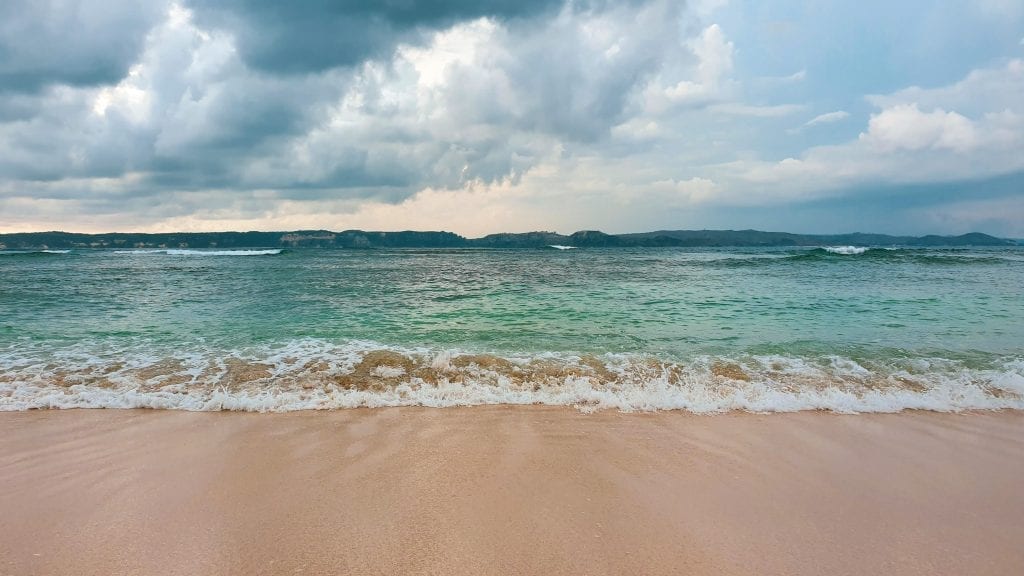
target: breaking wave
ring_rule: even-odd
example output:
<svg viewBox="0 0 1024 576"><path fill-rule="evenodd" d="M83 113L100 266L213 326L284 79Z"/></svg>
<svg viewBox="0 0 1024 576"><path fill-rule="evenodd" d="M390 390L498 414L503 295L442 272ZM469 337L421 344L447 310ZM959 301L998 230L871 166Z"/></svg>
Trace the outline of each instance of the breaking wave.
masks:
<svg viewBox="0 0 1024 576"><path fill-rule="evenodd" d="M866 247L848 246L827 246L822 248L831 254L848 255L859 255L866 252L870 249Z"/></svg>
<svg viewBox="0 0 1024 576"><path fill-rule="evenodd" d="M843 413L892 412L913 409L947 412L981 409L1024 409L1024 358L999 358L980 366L942 358L905 358L874 362L838 356L804 358L775 355L749 355L734 357L697 356L680 363L638 354L486 354L457 351L391 347L364 341L336 344L310 339L224 353L194 351L163 355L135 350L90 351L80 347L54 352L0 349L0 411L58 408L143 408L206 411L233 410L265 412L393 406L424 406L439 407L496 404L540 404L573 406L583 411L614 409L626 411L683 410L696 413L715 413L731 411L774 412L825 410Z"/></svg>
<svg viewBox="0 0 1024 576"><path fill-rule="evenodd" d="M713 260L693 262L697 264L731 268L738 267L785 265L803 263L830 263L897 264L902 263L926 265L952 266L971 265L1000 265L1024 263L1024 252L1017 250L974 251L966 249L904 248L879 247L836 246L836 247L799 248L784 252L736 255L730 254Z"/></svg>
<svg viewBox="0 0 1024 576"><path fill-rule="evenodd" d="M265 249L253 250L249 249L227 250L174 249L139 249L137 250L117 250L113 252L117 254L139 255L148 254L163 254L175 256L250 256L273 255L281 254L284 249Z"/></svg>
<svg viewBox="0 0 1024 576"><path fill-rule="evenodd" d="M71 250L60 250L43 249L39 250L0 250L0 256L35 256L58 255L70 254Z"/></svg>

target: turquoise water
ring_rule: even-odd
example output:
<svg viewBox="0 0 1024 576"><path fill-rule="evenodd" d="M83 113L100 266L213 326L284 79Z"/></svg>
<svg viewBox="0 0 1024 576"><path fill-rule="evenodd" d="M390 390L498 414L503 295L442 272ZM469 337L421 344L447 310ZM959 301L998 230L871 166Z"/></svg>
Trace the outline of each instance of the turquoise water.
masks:
<svg viewBox="0 0 1024 576"><path fill-rule="evenodd" d="M392 250L140 251L0 252L0 410L84 406L276 410L405 404L554 403L591 408L771 411L822 408L845 411L1024 407L1024 249L548 249L546 250Z"/></svg>

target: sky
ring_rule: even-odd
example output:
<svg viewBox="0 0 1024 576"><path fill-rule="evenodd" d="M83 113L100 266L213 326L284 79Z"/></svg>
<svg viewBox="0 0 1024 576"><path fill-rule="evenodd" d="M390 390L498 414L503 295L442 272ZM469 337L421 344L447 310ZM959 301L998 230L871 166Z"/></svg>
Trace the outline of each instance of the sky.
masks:
<svg viewBox="0 0 1024 576"><path fill-rule="evenodd" d="M793 1L787 0L448 0L292 0L6 0L0 4L0 232L58 230L89 232L330 229L447 230L471 236L497 232L602 230L613 233L671 229L755 229L813 233L861 231L906 234L982 232L1024 238L1024 3L1020 0Z"/></svg>

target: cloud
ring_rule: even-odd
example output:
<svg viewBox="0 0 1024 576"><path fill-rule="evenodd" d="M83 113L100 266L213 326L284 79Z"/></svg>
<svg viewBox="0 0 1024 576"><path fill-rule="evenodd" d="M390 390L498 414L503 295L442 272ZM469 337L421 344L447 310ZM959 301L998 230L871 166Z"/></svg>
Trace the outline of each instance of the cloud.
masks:
<svg viewBox="0 0 1024 576"><path fill-rule="evenodd" d="M96 87L54 86L40 95L34 115L0 124L0 173L6 178L30 180L69 180L92 177L103 178L143 174L137 193L151 193L160 189L161 180L186 188L216 184L227 185L237 176L234 167L241 157L267 150L274 140L299 130L316 112L316 104L344 84L331 75L295 81L254 74L239 61L231 35L194 26L190 12L174 4L166 12L163 21L147 32L143 47L123 77L116 83Z"/></svg>
<svg viewBox="0 0 1024 576"><path fill-rule="evenodd" d="M849 113L842 110L835 111L821 114L811 119L802 126L806 128L825 124L829 124L841 121L849 117Z"/></svg>
<svg viewBox="0 0 1024 576"><path fill-rule="evenodd" d="M542 22L481 16L433 32L417 27L418 41L397 44L387 57L304 75L278 74L251 66L234 30L204 25L198 11L174 4L146 34L139 52L118 81L95 86L56 85L46 91L11 122L0 121L0 174L6 182L0 193L81 202L82 209L118 211L137 205L169 210L158 198L203 191L207 209L234 205L255 190L265 204L333 197L349 202L367 198L396 203L424 188L456 188L517 179L545 158L566 153L567 147L597 145L611 136L612 128L629 119L636 94L667 64L687 60L688 48L680 34L680 4L668 0L637 4L570 3Z"/></svg>
<svg viewBox="0 0 1024 576"><path fill-rule="evenodd" d="M947 86L932 88L925 88L914 86L885 95L869 95L866 100L876 107L883 108L903 104L916 104L924 109L943 108L957 111L968 116L975 116L988 112L1022 108L1020 98L1024 85L1024 59L1011 59L999 65L971 70L963 79Z"/></svg>
<svg viewBox="0 0 1024 576"><path fill-rule="evenodd" d="M904 104L886 108L881 112L871 116L867 133L861 133L859 137L861 141L884 152L896 150L949 149L962 152L970 150L979 144L979 135L974 123L962 115L952 111L948 112L939 108L929 112L921 112L916 104Z"/></svg>
<svg viewBox="0 0 1024 576"><path fill-rule="evenodd" d="M673 104L702 104L721 98L727 89L728 78L732 71L735 48L733 43L727 40L720 26L712 23L695 39L688 43L698 62L696 69L696 77L692 79L682 79L672 85L662 87L657 84L652 85L656 91L660 88L660 95Z"/></svg>
<svg viewBox="0 0 1024 576"><path fill-rule="evenodd" d="M807 73L806 69L802 69L789 75L779 76L766 76L755 79L761 83L780 85L793 84L803 82L807 79Z"/></svg>
<svg viewBox="0 0 1024 576"><path fill-rule="evenodd" d="M270 72L301 73L320 72L341 66L355 66L369 59L385 58L399 43L414 42L422 33L447 28L459 22L481 18L509 19L528 18L559 11L561 0L445 0L434 2L343 0L324 2L316 0L295 0L288 2L273 0L192 0L189 5L201 26L232 30L238 38L239 49L245 62L257 69ZM582 1L581 11L595 3Z"/></svg>
<svg viewBox="0 0 1024 576"><path fill-rule="evenodd" d="M870 109L860 127L850 117L852 93L837 94L828 66L846 67L850 58L824 50L813 56L753 33L735 13L747 8L713 0L690 4L669 0L570 0L403 2L216 0L140 3L90 0L31 3L17 0L0 9L0 228L39 227L187 229L313 227L449 227L469 234L504 229L599 227L615 230L705 224L705 216L724 223L747 207L788 207L829 198L853 198L884 186L972 182L1024 169L1024 62L994 59L952 82L925 75L863 82ZM858 48L866 68L879 69L868 37ZM831 110L800 125L806 110ZM843 75L851 87L863 80L856 71Z"/></svg>
<svg viewBox="0 0 1024 576"><path fill-rule="evenodd" d="M963 79L951 85L928 89L913 87L885 95L869 96L868 100L880 109L870 117L865 130L854 141L810 148L798 157L789 157L777 162L740 161L720 166L749 183L757 183L763 192L758 201L768 202L782 198L801 199L833 195L868 184L935 183L987 178L1024 170L1024 67L1024 62L1012 60L999 67L973 70Z"/></svg>
<svg viewBox="0 0 1024 576"><path fill-rule="evenodd" d="M9 92L35 93L55 85L94 86L118 81L127 72L145 41L146 33L163 17L168 5L162 1L140 2L132 0L78 0L70 3L53 0L6 0L0 4L0 98L9 98Z"/></svg>
<svg viewBox="0 0 1024 576"><path fill-rule="evenodd" d="M793 82L801 82L805 80L807 76L806 68L784 77L783 76L782 80Z"/></svg>
<svg viewBox="0 0 1024 576"><path fill-rule="evenodd" d="M962 233L978 230L992 230L1005 237L1024 238L1024 220L1017 218L1006 219L1008 215L1024 214L1024 195L997 198L967 199L918 208L914 210L913 215L936 229L951 230Z"/></svg>
<svg viewBox="0 0 1024 576"><path fill-rule="evenodd" d="M470 182L517 178L543 157L574 143L592 143L605 138L626 115L631 95L643 85L644 78L658 70L676 31L677 12L673 2L654 2L638 8L629 7L582 13L568 8L542 25L517 26L484 17L433 34L423 45L399 45L391 62L366 62L356 74L348 91L329 109L327 121L289 142L287 154L257 159L246 175L254 183L282 185L291 180L313 187L388 186L396 199L424 187L458 187Z"/></svg>

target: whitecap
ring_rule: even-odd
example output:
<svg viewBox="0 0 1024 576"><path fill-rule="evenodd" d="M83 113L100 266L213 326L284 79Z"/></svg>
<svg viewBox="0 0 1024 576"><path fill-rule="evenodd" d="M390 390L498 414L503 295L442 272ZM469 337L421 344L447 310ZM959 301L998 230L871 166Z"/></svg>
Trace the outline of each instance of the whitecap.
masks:
<svg viewBox="0 0 1024 576"><path fill-rule="evenodd" d="M827 246L822 248L830 253L842 255L858 255L864 253L869 249L865 247L849 246Z"/></svg>

